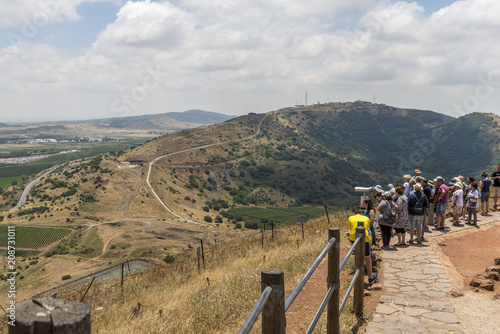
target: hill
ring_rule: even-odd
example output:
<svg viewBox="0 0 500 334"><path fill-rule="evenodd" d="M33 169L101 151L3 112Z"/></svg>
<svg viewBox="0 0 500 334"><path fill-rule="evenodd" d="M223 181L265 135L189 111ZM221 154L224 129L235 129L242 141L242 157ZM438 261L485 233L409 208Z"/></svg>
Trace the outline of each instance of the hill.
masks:
<svg viewBox="0 0 500 334"><path fill-rule="evenodd" d="M79 278L128 258L141 258L156 262L181 258L194 250L202 237L208 244L223 243L253 233L253 229L280 225L296 221L298 216L320 217L324 206L340 208L358 202L359 195L353 192L354 186L366 186L399 182L403 175L419 167L427 177L444 176L447 180L459 174L476 176L484 170L491 171L500 159L500 119L497 115L475 113L456 118L428 111L405 109L357 101L352 103L335 103L282 109L266 113L241 116L218 124L175 132L155 138L132 149L79 160L65 164L35 185L22 208L0 214L2 224L21 226L47 226L71 228L76 232L51 249L35 252L39 263L21 271L25 279L19 282L24 299L36 288L37 292L57 285L54 277L59 278L70 270L73 278ZM7 209L15 204L22 189L30 180L26 178L0 190L0 205Z"/></svg>
<svg viewBox="0 0 500 334"><path fill-rule="evenodd" d="M169 112L157 114L122 117L104 119L90 120L85 122L113 128L121 129L125 128L130 129L153 130L178 130L185 129L219 123L226 121L234 117L229 115L201 110L190 110L183 112Z"/></svg>

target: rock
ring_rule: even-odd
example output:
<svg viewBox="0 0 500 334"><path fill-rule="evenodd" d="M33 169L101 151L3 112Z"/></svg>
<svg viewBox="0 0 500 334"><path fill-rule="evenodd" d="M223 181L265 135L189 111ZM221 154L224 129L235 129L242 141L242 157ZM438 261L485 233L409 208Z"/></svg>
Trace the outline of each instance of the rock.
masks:
<svg viewBox="0 0 500 334"><path fill-rule="evenodd" d="M454 288L451 292L451 296L457 298L455 297L460 297L464 295L463 292L455 289Z"/></svg>
<svg viewBox="0 0 500 334"><path fill-rule="evenodd" d="M500 265L500 257L498 258L497 258L493 261L495 261L495 265Z"/></svg>
<svg viewBox="0 0 500 334"><path fill-rule="evenodd" d="M471 281L469 284L473 287L478 287L489 291L493 291L494 289L494 281L482 275L476 275Z"/></svg>
<svg viewBox="0 0 500 334"><path fill-rule="evenodd" d="M494 265L496 266L491 266L487 267L486 271L489 272L493 272L491 271L495 272L500 273L500 265Z"/></svg>
<svg viewBox="0 0 500 334"><path fill-rule="evenodd" d="M500 273L491 271L489 272L487 272L485 276L487 277L485 278L492 279L498 281L500 280Z"/></svg>
<svg viewBox="0 0 500 334"><path fill-rule="evenodd" d="M479 287L486 290L490 291L494 291L494 281L490 279L486 279L482 281L480 286Z"/></svg>
<svg viewBox="0 0 500 334"><path fill-rule="evenodd" d="M483 277L477 276L473 278L469 284L470 286L474 287L478 287L480 286L483 279Z"/></svg>
<svg viewBox="0 0 500 334"><path fill-rule="evenodd" d="M374 291L378 291L382 290L382 288L380 284L375 284L371 285L371 286L367 288L367 290Z"/></svg>
<svg viewBox="0 0 500 334"><path fill-rule="evenodd" d="M493 299L500 300L500 293L498 293L494 295Z"/></svg>

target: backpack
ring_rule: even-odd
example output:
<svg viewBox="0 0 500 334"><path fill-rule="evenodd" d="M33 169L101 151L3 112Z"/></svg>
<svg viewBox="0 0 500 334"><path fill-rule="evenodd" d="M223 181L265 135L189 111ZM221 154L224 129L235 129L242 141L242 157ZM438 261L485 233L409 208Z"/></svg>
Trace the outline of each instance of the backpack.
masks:
<svg viewBox="0 0 500 334"><path fill-rule="evenodd" d="M422 200L424 195L422 194L420 197L420 199L417 198L417 194L416 196L414 192L413 196L416 198L417 202L414 205L412 209L411 208L412 212L413 212L418 214L423 213L423 209Z"/></svg>
<svg viewBox="0 0 500 334"><path fill-rule="evenodd" d="M394 204L388 201L386 201L387 205L387 208L383 214L383 218L387 225L392 225L395 223L396 219L396 209Z"/></svg>

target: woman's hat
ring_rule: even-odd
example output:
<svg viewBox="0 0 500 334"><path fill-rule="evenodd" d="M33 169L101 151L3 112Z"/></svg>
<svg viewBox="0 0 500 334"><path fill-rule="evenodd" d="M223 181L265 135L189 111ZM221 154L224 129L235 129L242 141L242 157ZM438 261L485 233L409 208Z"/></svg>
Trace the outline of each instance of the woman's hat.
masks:
<svg viewBox="0 0 500 334"><path fill-rule="evenodd" d="M384 192L383 192L382 196L388 198L392 198L392 195L390 191L386 191Z"/></svg>
<svg viewBox="0 0 500 334"><path fill-rule="evenodd" d="M374 187L374 191L375 189L378 193L382 193L384 192L383 188L379 185L377 185Z"/></svg>

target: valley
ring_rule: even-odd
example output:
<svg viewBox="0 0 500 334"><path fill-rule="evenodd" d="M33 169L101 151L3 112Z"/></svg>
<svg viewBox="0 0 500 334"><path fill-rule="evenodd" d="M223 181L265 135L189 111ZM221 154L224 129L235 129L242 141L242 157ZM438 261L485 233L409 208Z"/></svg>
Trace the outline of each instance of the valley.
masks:
<svg viewBox="0 0 500 334"><path fill-rule="evenodd" d="M32 227L54 227L68 229L71 233L43 250L25 249L18 261L20 297L26 298L64 283L90 275L128 260L139 259L155 265L191 259L202 238L207 247L226 244L240 238L259 234L259 229L269 229L296 222L299 216L308 216L312 219L325 215L325 204L332 213L350 207L359 200L353 186L393 183L414 167L420 168L424 175L442 175L446 178L460 174L473 174L492 167L499 158L500 129L498 116L475 113L456 119L428 111L407 110L363 102L353 102L286 108L262 114L249 114L216 124L173 132L159 136L138 137L119 143L112 140L77 145L94 145L90 149L66 154L64 161L57 161L51 157L16 166L0 166L4 181L0 195L1 226ZM31 188L23 206L9 211L18 201L24 188L38 176L41 180ZM134 130L133 135L146 134L147 130ZM48 167L61 165L51 172ZM445 167L438 161L448 161Z"/></svg>

